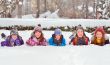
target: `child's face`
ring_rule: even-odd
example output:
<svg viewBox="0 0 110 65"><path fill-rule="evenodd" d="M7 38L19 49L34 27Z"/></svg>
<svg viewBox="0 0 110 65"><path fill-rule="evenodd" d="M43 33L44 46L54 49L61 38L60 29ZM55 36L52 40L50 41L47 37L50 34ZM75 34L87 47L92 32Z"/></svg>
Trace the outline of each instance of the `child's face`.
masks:
<svg viewBox="0 0 110 65"><path fill-rule="evenodd" d="M85 32L81 29L78 29L77 32L78 37L83 37L84 33Z"/></svg>
<svg viewBox="0 0 110 65"><path fill-rule="evenodd" d="M102 38L102 36L103 36L101 32L98 31L96 34L97 39L98 38Z"/></svg>
<svg viewBox="0 0 110 65"><path fill-rule="evenodd" d="M55 37L58 41L59 39L60 41L61 35L57 35Z"/></svg>
<svg viewBox="0 0 110 65"><path fill-rule="evenodd" d="M41 36L41 32L36 31L35 34L36 38L39 38Z"/></svg>
<svg viewBox="0 0 110 65"><path fill-rule="evenodd" d="M12 39L16 40L17 39L17 35L13 34L12 37Z"/></svg>

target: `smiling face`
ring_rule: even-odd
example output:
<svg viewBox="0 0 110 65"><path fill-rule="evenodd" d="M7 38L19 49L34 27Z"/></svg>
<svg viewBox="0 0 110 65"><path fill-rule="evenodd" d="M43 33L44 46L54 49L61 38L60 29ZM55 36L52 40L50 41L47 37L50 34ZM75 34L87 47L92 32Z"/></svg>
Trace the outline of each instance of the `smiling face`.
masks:
<svg viewBox="0 0 110 65"><path fill-rule="evenodd" d="M40 37L42 33L38 31L37 32L36 30L35 35L36 38L40 38Z"/></svg>
<svg viewBox="0 0 110 65"><path fill-rule="evenodd" d="M78 37L83 37L84 35L84 31L82 29L78 29L77 32Z"/></svg>
<svg viewBox="0 0 110 65"><path fill-rule="evenodd" d="M16 40L17 39L17 35L15 34L14 34L10 37L12 37L12 39Z"/></svg>
<svg viewBox="0 0 110 65"><path fill-rule="evenodd" d="M96 34L96 37L99 39L101 39L103 36L101 32L99 30Z"/></svg>
<svg viewBox="0 0 110 65"><path fill-rule="evenodd" d="M61 35L55 35L55 37L58 41L59 39L60 41Z"/></svg>

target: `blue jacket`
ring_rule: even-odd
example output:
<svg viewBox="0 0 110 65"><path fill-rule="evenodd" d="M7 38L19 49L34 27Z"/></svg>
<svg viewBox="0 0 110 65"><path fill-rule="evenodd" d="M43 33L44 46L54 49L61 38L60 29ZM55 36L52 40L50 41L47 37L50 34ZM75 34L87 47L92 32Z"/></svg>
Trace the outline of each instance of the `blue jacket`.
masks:
<svg viewBox="0 0 110 65"><path fill-rule="evenodd" d="M49 42L48 40L49 45L56 46L65 46L66 44L65 38L63 37L62 37L60 45L56 45L58 44L54 42L54 37L52 36L49 40Z"/></svg>

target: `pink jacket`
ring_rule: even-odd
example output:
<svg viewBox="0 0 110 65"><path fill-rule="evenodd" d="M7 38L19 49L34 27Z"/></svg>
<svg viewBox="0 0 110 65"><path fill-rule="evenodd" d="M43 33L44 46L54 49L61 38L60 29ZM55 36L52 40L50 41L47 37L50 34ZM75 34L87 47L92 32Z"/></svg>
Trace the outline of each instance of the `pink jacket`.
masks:
<svg viewBox="0 0 110 65"><path fill-rule="evenodd" d="M27 45L32 46L47 46L47 42L45 38L44 40L40 42L34 37L32 38L33 37L29 38L30 39L26 41Z"/></svg>

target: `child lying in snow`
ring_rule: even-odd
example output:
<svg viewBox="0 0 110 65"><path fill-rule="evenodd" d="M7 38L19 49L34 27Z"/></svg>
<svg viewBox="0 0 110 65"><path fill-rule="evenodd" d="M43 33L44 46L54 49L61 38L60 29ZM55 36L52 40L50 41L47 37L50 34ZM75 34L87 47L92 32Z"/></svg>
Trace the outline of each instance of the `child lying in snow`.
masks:
<svg viewBox="0 0 110 65"><path fill-rule="evenodd" d="M10 34L6 39L5 41L1 42L1 46L9 46L10 47L23 45L24 43L25 42L21 39L23 38L19 36L18 31L14 30L11 30Z"/></svg>
<svg viewBox="0 0 110 65"><path fill-rule="evenodd" d="M78 25L76 29L76 33L74 37L75 38L71 38L73 39L71 40L73 45L88 45L89 39L85 34L83 27L79 26Z"/></svg>
<svg viewBox="0 0 110 65"><path fill-rule="evenodd" d="M42 30L43 29L39 26L35 27L35 28L30 38L28 38L30 39L26 41L27 45L32 46L46 46L47 44L47 42L43 35Z"/></svg>
<svg viewBox="0 0 110 65"><path fill-rule="evenodd" d="M105 35L105 31L104 31L103 27L99 27L95 30L94 34L91 39L91 44L95 44L96 45L102 46L106 44L109 44L109 38Z"/></svg>
<svg viewBox="0 0 110 65"><path fill-rule="evenodd" d="M49 45L56 46L65 46L66 44L65 39L62 34L60 29L58 28L56 29L55 29L54 33L50 39L49 40Z"/></svg>

